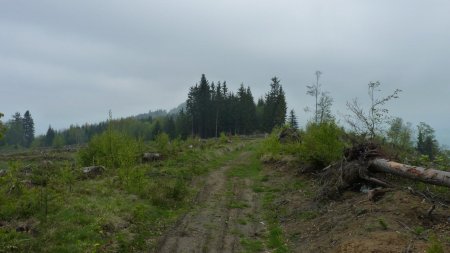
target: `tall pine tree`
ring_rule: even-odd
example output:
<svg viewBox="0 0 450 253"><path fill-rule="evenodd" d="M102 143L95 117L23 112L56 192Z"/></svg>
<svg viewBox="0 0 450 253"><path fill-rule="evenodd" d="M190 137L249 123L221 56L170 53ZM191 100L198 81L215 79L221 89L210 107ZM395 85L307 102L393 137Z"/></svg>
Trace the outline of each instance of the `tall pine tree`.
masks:
<svg viewBox="0 0 450 253"><path fill-rule="evenodd" d="M52 146L54 139L56 135L56 132L50 125L45 136L44 141L45 146L49 147Z"/></svg>
<svg viewBox="0 0 450 253"><path fill-rule="evenodd" d="M265 103L263 116L263 120L265 131L270 132L276 126L280 126L284 124L286 119L286 113L287 107L286 103L285 94L280 83L280 81L277 77L273 77L270 86L270 91L266 94L265 99L266 99Z"/></svg>
<svg viewBox="0 0 450 253"><path fill-rule="evenodd" d="M288 120L288 124L293 128L298 129L298 123L297 118L295 114L295 111L292 109L290 112Z"/></svg>
<svg viewBox="0 0 450 253"><path fill-rule="evenodd" d="M24 146L29 148L34 139L35 131L33 118L31 116L30 112L27 110L24 115L23 122L23 131L24 137L23 135L24 142Z"/></svg>

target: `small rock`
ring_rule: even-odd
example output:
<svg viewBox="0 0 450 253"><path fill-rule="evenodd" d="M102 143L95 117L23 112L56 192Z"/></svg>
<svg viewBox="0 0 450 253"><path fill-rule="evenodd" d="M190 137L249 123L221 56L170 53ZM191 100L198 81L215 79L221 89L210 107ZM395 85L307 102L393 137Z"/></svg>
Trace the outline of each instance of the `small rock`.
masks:
<svg viewBox="0 0 450 253"><path fill-rule="evenodd" d="M89 166L91 167L86 167L82 168L83 175L87 178L94 178L102 174L105 170L106 169L102 166Z"/></svg>
<svg viewBox="0 0 450 253"><path fill-rule="evenodd" d="M160 153L144 153L142 157L143 161L144 161L148 162L161 160L162 157Z"/></svg>
<svg viewBox="0 0 450 253"><path fill-rule="evenodd" d="M0 177L4 177L7 173L8 172L4 169L0 169Z"/></svg>

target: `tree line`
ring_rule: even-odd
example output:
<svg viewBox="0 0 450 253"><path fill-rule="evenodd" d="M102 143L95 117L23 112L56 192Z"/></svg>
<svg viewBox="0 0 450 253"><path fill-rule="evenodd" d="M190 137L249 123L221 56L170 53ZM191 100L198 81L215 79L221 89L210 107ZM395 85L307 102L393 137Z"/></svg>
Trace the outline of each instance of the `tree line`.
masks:
<svg viewBox="0 0 450 253"><path fill-rule="evenodd" d="M12 117L12 119L6 122L5 126L0 126L0 130L4 127L4 138L0 139L0 146L10 145L15 146L30 147L34 140L35 134L34 121L29 110L27 110L23 116L17 111ZM3 116L3 114L0 115Z"/></svg>
<svg viewBox="0 0 450 253"><path fill-rule="evenodd" d="M107 130L109 126L126 134L145 141L154 140L159 133L165 132L172 139L178 138L185 139L190 136L204 138L217 137L220 133L245 135L260 132L270 132L274 127L285 124L287 107L284 90L277 77L272 78L269 91L255 103L250 87L245 87L242 83L235 93L228 89L226 81L214 83L207 80L205 75L202 75L199 83L192 86L189 90L186 102L186 107L182 109L178 113L170 114L161 113L156 117L141 115L92 124L72 125L66 129L57 131L50 126L44 135L34 137L34 124L29 110L22 117L20 113L14 114L11 120L7 121L5 125L6 130L4 138L0 142L0 146L19 147L60 147L66 145L82 144L87 142L94 136Z"/></svg>
<svg viewBox="0 0 450 253"><path fill-rule="evenodd" d="M284 92L279 79L276 77L272 78L269 92L255 103L250 87L245 87L242 83L236 93L231 92L228 90L226 82L209 82L203 74L200 81L201 82L190 88L188 95L186 113L186 121L190 123L191 135L198 136L203 138L216 137L222 132L229 134L250 134L256 132L270 132L276 126L280 126L285 123L287 106Z"/></svg>
<svg viewBox="0 0 450 253"><path fill-rule="evenodd" d="M216 137L221 133L232 135L241 134L264 133L271 132L273 128L286 124L298 129L298 123L294 110L290 111L287 118L287 107L284 90L277 77L273 77L269 85L269 91L255 102L251 89L241 84L237 91L233 92L229 90L226 81L213 83L207 80L206 76L202 75L198 83L190 87L185 105L178 113L168 114L163 112L144 114L138 116L106 121L94 124L72 125L67 129L58 131L49 126L46 134L35 137L34 122L29 110L22 115L18 111L4 124L0 124L0 146L7 147L60 147L66 145L82 144L87 142L94 136L106 131L110 126L116 130L140 140L147 141L154 140L160 133L164 132L172 139L178 138L185 139L191 136L205 138ZM378 138L381 142L388 142L395 148L412 152L417 152L431 161L435 159L442 150L436 138L434 129L423 121L417 126L415 131L412 124L403 122L402 118L392 118L388 116L388 111L384 105L391 100L398 98L399 90L395 90L391 95L384 97L378 96L381 83L372 81L368 85L370 107L366 111L356 99L346 104L349 114L345 116L345 121L350 127L350 131L370 139ZM314 84L306 86L306 93L314 98L312 109L308 107L305 111L313 113L310 123L319 125L334 122L335 118L331 111L333 99L329 93L323 89L320 79L322 72L316 71Z"/></svg>

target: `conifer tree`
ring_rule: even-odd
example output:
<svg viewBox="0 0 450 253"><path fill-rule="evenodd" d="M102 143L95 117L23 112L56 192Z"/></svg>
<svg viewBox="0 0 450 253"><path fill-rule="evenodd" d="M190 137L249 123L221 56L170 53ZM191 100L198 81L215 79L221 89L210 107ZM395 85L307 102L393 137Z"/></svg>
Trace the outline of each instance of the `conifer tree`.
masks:
<svg viewBox="0 0 450 253"><path fill-rule="evenodd" d="M191 121L189 115L186 114L184 109L182 109L177 116L175 121L176 131L177 135L184 139L185 139L190 135L191 131Z"/></svg>
<svg viewBox="0 0 450 253"><path fill-rule="evenodd" d="M7 124L7 130L5 134L5 139L6 143L10 145L14 145L23 146L24 142L23 118L19 112L16 112L13 116L13 117Z"/></svg>
<svg viewBox="0 0 450 253"><path fill-rule="evenodd" d="M286 119L286 113L287 107L286 102L285 95L279 80L277 77L273 77L270 86L271 87L270 91L266 94L266 98L263 117L264 126L266 131L270 132L276 126L280 126L284 124Z"/></svg>
<svg viewBox="0 0 450 253"><path fill-rule="evenodd" d="M50 125L45 136L44 142L45 146L49 147L52 146L54 139L56 135L56 132Z"/></svg>
<svg viewBox="0 0 450 253"><path fill-rule="evenodd" d="M164 132L171 138L169 139L174 139L176 136L176 128L174 118L172 116L168 116L166 119L164 126Z"/></svg>
<svg viewBox="0 0 450 253"><path fill-rule="evenodd" d="M427 155L431 161L432 160L433 160L439 150L439 146L437 141L435 138L435 130L429 125L423 122L419 122L421 123L416 127L418 128L418 132L417 151L421 154Z"/></svg>
<svg viewBox="0 0 450 253"><path fill-rule="evenodd" d="M290 112L288 120L288 124L293 128L298 129L298 123L297 118L293 109Z"/></svg>
<svg viewBox="0 0 450 253"><path fill-rule="evenodd" d="M155 120L157 121L155 122L152 130L152 139L154 140L159 133L161 133L161 125L159 120Z"/></svg>
<svg viewBox="0 0 450 253"><path fill-rule="evenodd" d="M34 139L35 130L34 127L34 122L29 111L27 110L24 115L23 122L24 146L29 148Z"/></svg>
<svg viewBox="0 0 450 253"><path fill-rule="evenodd" d="M4 134L5 128L1 120L1 119L4 115L4 114L0 112L0 139L2 139Z"/></svg>

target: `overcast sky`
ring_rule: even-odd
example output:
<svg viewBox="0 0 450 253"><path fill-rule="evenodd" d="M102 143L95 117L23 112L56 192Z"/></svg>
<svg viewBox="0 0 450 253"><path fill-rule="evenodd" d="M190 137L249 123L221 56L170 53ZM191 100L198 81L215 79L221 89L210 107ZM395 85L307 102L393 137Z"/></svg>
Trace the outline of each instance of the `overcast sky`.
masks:
<svg viewBox="0 0 450 253"><path fill-rule="evenodd" d="M345 103L357 96L363 102L367 97L367 82L380 81L385 95L398 88L403 90L399 99L390 104L391 114L414 124L423 121L435 128L439 142L450 145L450 68L450 1L383 0L371 1L356 0L266 1L261 0L191 1L186 0L136 1L91 0L59 1L0 0L0 110L8 120L14 112L30 110L36 125L37 133L44 133L50 124L59 130L73 124L106 120L110 108L114 117L129 116L160 108L171 109L184 101L189 87L199 81L202 72L211 81L225 80L233 91L242 83L251 87L255 97L262 96L268 89L271 77L278 76L286 92L288 107L296 110L302 124L312 116L304 113L303 108L312 105L313 99L307 96L305 86L314 82L314 73L317 69L323 72L321 83L335 100L333 108L335 113L345 113Z"/></svg>

